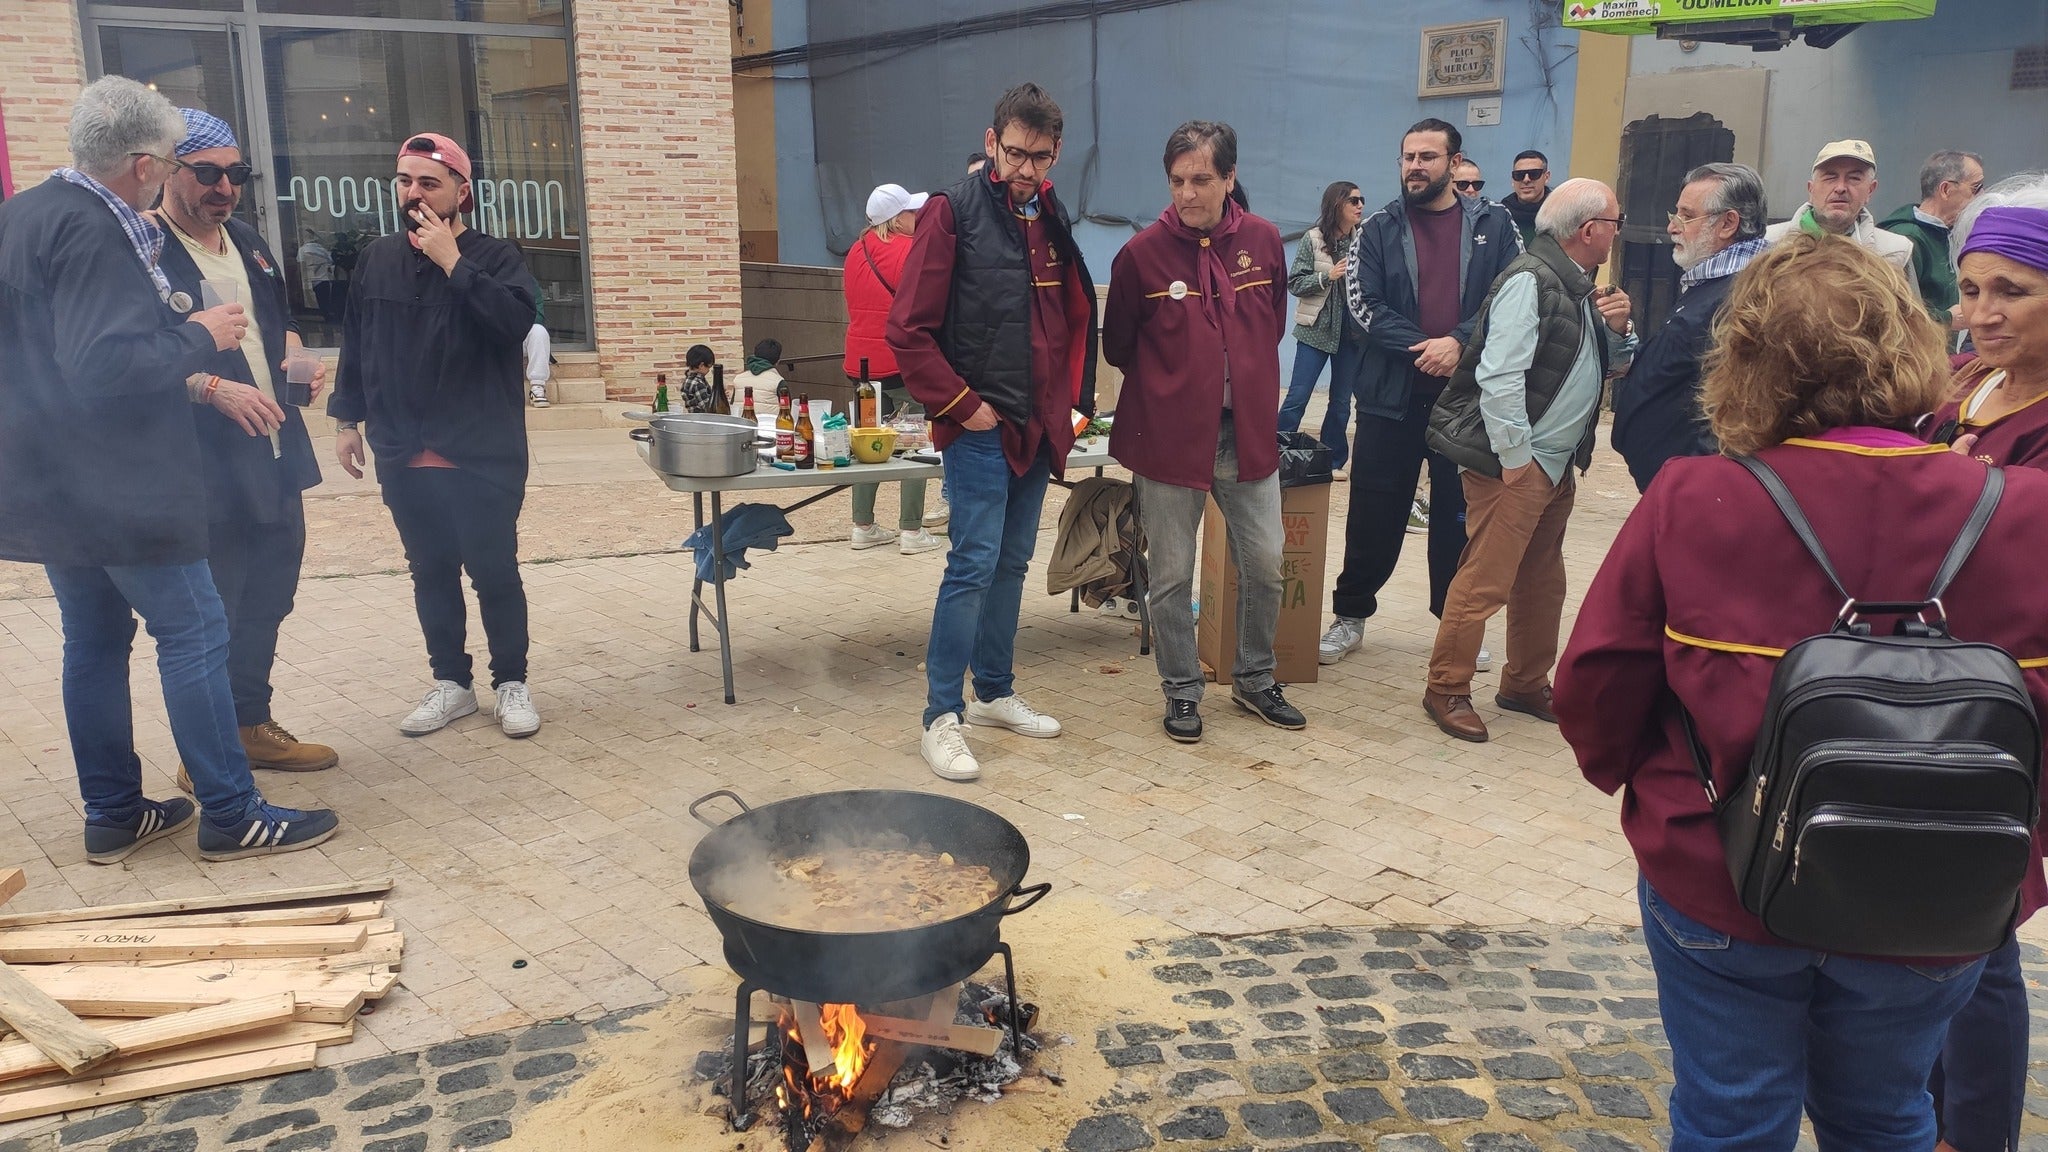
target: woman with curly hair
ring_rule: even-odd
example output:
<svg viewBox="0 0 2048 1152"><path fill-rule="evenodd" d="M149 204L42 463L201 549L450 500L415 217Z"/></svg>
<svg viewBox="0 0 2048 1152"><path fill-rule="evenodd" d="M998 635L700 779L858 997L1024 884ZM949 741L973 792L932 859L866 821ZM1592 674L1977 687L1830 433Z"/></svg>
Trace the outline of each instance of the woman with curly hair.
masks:
<svg viewBox="0 0 2048 1152"><path fill-rule="evenodd" d="M1775 937L1737 896L1717 829L1715 803L1699 778L1683 715L1692 717L1717 796L1734 791L1751 759L1777 663L1787 649L1835 622L1842 599L1755 477L1735 459L1700 457L1672 460L1628 518L1589 589L1554 684L1554 711L1587 779L1605 792L1622 792L1621 823L1639 863L1638 899L1674 1068L1670 1151L1795 1148L1804 1111L1824 1152L1927 1152L1938 1138L1928 1080L1949 1021L1972 995L1984 957L1874 958L1816 952ZM1784 480L1849 588L1870 600L1918 601L1986 485L1986 464L1914 436L1915 424L1948 390L1944 337L1898 271L1846 240L1799 235L1779 243L1740 272L1721 315L1703 389L1704 409L1724 454L1757 456ZM2012 470L2001 502L1943 600L1954 636L1997 645L2018 658L2048 656L2048 609L2037 594L2039 541L2048 538L2048 474ZM2022 918L2046 902L2038 831L2018 902ZM2034 708L2048 715L2048 673L2036 665L2023 672Z"/></svg>

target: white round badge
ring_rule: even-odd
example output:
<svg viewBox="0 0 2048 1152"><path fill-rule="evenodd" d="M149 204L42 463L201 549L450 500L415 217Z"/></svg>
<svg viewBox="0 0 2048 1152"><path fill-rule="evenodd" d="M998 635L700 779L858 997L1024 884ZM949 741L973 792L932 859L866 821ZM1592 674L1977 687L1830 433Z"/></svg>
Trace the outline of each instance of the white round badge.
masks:
<svg viewBox="0 0 2048 1152"><path fill-rule="evenodd" d="M193 310L194 302L190 295L182 291L173 291L166 301L172 309L181 314L188 314Z"/></svg>
<svg viewBox="0 0 2048 1152"><path fill-rule="evenodd" d="M1176 280L1169 285L1168 293L1169 297L1177 301L1185 298L1188 294L1189 289L1184 281Z"/></svg>

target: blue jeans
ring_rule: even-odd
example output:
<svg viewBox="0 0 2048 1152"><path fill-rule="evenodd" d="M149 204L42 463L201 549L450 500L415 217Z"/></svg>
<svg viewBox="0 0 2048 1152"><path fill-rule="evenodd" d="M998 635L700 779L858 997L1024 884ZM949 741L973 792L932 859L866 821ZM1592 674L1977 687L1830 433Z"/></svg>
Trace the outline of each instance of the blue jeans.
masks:
<svg viewBox="0 0 2048 1152"><path fill-rule="evenodd" d="M1316 384L1326 363L1331 366L1331 381L1328 394L1328 404L1318 439L1330 450L1332 468L1344 469L1349 458L1348 431L1352 406L1353 378L1358 361L1355 357L1333 356L1298 340L1294 368L1278 417L1278 431L1297 431Z"/></svg>
<svg viewBox="0 0 2048 1152"><path fill-rule="evenodd" d="M1656 975L1662 1018L1672 1049L1675 1084L1670 1100L1671 1152L1790 1152L1798 1140L1802 1108L1810 1116L1821 1152L1927 1152L1937 1139L1933 1103L1925 1085L1950 1019L1972 995L1984 959L1929 966L1835 956L1800 948L1749 943L1704 926L1672 908L1644 881L1638 881L1644 934Z"/></svg>
<svg viewBox="0 0 2048 1152"><path fill-rule="evenodd" d="M2003 1152L2018 1148L2027 1087L2030 1032L2028 996L2017 938L2009 938L2004 946L1990 954L1970 1000L1951 1020L1930 1087L1939 1109L1943 1139L1960 1152Z"/></svg>
<svg viewBox="0 0 2048 1152"><path fill-rule="evenodd" d="M260 802L240 740L228 671L228 623L206 561L174 566L46 568L60 610L63 632L62 699L87 817L128 820L143 803L140 762L135 750L129 667L137 612L156 642L159 672L174 740L201 805L216 824L231 823Z"/></svg>
<svg viewBox="0 0 2048 1152"><path fill-rule="evenodd" d="M945 482L951 495L950 547L945 574L938 591L927 648L928 702L921 722L927 727L942 714L964 714L963 677L971 667L977 699L988 703L1013 693L1013 660L1024 581L1035 547L1050 469L1043 453L1023 476L1014 475L1004 454L1001 428L965 432L943 452Z"/></svg>

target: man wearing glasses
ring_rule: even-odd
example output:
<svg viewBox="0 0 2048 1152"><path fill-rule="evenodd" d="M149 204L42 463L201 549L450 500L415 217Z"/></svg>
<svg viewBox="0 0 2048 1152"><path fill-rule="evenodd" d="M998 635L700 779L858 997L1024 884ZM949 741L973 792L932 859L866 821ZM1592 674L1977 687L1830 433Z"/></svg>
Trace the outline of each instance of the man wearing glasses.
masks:
<svg viewBox="0 0 2048 1152"><path fill-rule="evenodd" d="M1574 463L1582 473L1590 466L1604 378L1632 358L1636 344L1628 297L1615 288L1596 289L1592 276L1608 257L1623 222L1614 191L1601 182L1575 178L1560 185L1539 212L1537 241L1505 270L1477 317L1472 339L1430 419L1429 444L1461 467L1470 539L1446 600L1431 657L1422 708L1448 736L1485 743L1490 732L1472 705L1472 679L1488 619L1507 607L1506 662L1495 704L1555 725L1548 674L1555 663L1566 587L1562 543L1575 494Z"/></svg>
<svg viewBox="0 0 2048 1152"><path fill-rule="evenodd" d="M1515 156L1511 170L1512 193L1505 202L1526 247L1534 242L1537 231L1537 215L1550 193L1550 171L1545 153L1529 148Z"/></svg>
<svg viewBox="0 0 2048 1152"><path fill-rule="evenodd" d="M1452 168L1452 186L1458 195L1467 199L1480 199L1485 185L1480 167L1473 161L1466 159Z"/></svg>
<svg viewBox="0 0 2048 1152"><path fill-rule="evenodd" d="M1672 242L1672 258L1681 270L1678 299L1662 327L1641 347L1625 379L1616 384L1611 442L1624 459L1640 491L1645 491L1664 463L1675 457L1714 454L1719 450L1702 414L1698 395L1704 359L1713 345L1713 324L1737 274L1769 245L1763 236L1766 219L1764 184L1755 169L1739 164L1713 162L1690 171L1665 231Z"/></svg>
<svg viewBox="0 0 2048 1152"><path fill-rule="evenodd" d="M188 130L170 101L133 80L111 75L86 88L73 107L70 130L73 165L0 205L0 455L0 559L43 564L63 626L63 712L85 810L84 847L88 861L109 865L195 822L201 859L218 860L306 849L334 835L334 813L268 806L254 784L243 747L225 734L235 728L225 613L206 561L208 497L185 377L242 345L249 317L240 303L197 309L176 294L160 265L162 226L141 214L177 166L169 155ZM138 613L154 638L168 724L205 812L186 799L148 800L136 744L129 669Z"/></svg>
<svg viewBox="0 0 2048 1152"><path fill-rule="evenodd" d="M230 284L252 321L237 347L219 352L187 381L200 440L208 499L208 563L225 609L228 629L228 671L241 743L252 768L316 772L339 762L333 748L299 741L271 715L271 675L281 623L292 609L306 543L302 492L322 477L298 406L284 401L286 361L304 350L288 311L281 269L257 230L231 216L251 173L228 123L202 110L179 109L188 131L173 153L178 166L167 182L157 216L174 241L165 246L162 266L174 289L173 301L202 302L202 283ZM317 396L323 382L324 366L317 366L310 392ZM178 785L190 793L192 781L181 764Z"/></svg>
<svg viewBox="0 0 2048 1152"><path fill-rule="evenodd" d="M1025 83L1003 94L984 140L989 166L931 197L921 209L886 332L907 390L931 415L933 441L943 452L952 541L927 643L928 702L922 720L921 753L936 775L955 782L977 779L981 766L966 744L963 722L1045 739L1060 735L1059 721L1036 712L1014 692L1013 658L1024 579L1037 540L1042 502L1050 477L1061 470L1077 434L1072 411L1093 414L1097 336L1096 296L1066 215L1046 175L1059 156L1063 119L1059 106L1037 85ZM972 670L975 699L965 700L963 677Z"/></svg>
<svg viewBox="0 0 2048 1152"><path fill-rule="evenodd" d="M1931 154L1920 171L1921 203L1901 207L1882 222L1880 227L1908 239L1913 245L1910 272L1931 315L1946 328L1952 324L1952 313L1959 299L1956 271L1951 261L1950 231L1964 209L1983 189L1985 178L1980 156L1968 152L1945 150Z"/></svg>

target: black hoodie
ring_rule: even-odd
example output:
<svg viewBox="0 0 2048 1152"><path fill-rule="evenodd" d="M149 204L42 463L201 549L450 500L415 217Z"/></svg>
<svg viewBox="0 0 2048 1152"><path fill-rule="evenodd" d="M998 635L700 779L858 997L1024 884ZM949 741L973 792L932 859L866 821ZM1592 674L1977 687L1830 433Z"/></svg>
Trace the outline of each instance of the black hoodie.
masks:
<svg viewBox="0 0 2048 1152"><path fill-rule="evenodd" d="M1550 194L1550 190L1546 188L1543 197L1533 202L1525 201L1511 192L1502 202L1509 212L1521 236L1525 248L1534 243L1536 232L1536 218L1538 213Z"/></svg>

